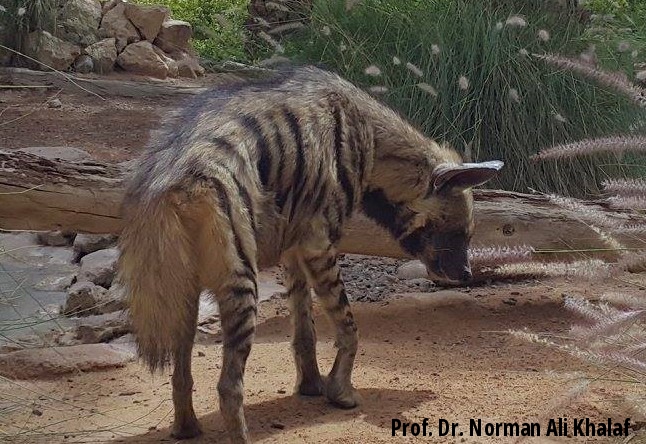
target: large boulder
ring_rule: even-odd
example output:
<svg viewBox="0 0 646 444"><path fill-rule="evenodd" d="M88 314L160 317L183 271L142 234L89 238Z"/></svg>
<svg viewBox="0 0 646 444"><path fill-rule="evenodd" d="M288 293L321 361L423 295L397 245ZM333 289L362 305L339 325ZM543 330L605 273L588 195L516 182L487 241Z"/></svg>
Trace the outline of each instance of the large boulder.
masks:
<svg viewBox="0 0 646 444"><path fill-rule="evenodd" d="M52 68L61 71L67 70L81 52L79 47L58 38L45 31L39 30L28 34L26 41L25 50L27 55ZM38 65L38 69L44 69L44 66Z"/></svg>
<svg viewBox="0 0 646 444"><path fill-rule="evenodd" d="M169 9L163 6L153 5L143 5L128 3L125 10L125 15L130 21L139 31L142 37L146 40L153 42L157 36L164 22L169 19L170 15Z"/></svg>
<svg viewBox="0 0 646 444"><path fill-rule="evenodd" d="M117 59L117 64L127 71L139 74L163 79L169 76L169 68L166 62L159 55L151 43L147 41L141 41L127 46Z"/></svg>
<svg viewBox="0 0 646 444"><path fill-rule="evenodd" d="M84 52L89 56L90 56L93 62L94 71L100 74L106 74L113 71L117 57L116 38L107 38L85 48Z"/></svg>
<svg viewBox="0 0 646 444"><path fill-rule="evenodd" d="M120 2L106 13L103 17L99 31L99 35L103 37L112 37L116 39L116 44L117 52L121 52L127 45L141 40L138 30L128 19L125 14L127 3Z"/></svg>
<svg viewBox="0 0 646 444"><path fill-rule="evenodd" d="M117 236L110 234L86 234L80 233L75 237L73 247L77 262L82 257L88 254L114 246L117 240Z"/></svg>
<svg viewBox="0 0 646 444"><path fill-rule="evenodd" d="M175 61L177 65L178 69L178 74L180 77L191 78L196 78L199 76L204 76L205 70L199 63L196 57L184 51L178 51L170 55Z"/></svg>
<svg viewBox="0 0 646 444"><path fill-rule="evenodd" d="M102 14L101 3L97 0L66 0L59 12L57 26L57 35L67 41L82 46L86 46L95 43L98 39L98 30Z"/></svg>
<svg viewBox="0 0 646 444"><path fill-rule="evenodd" d="M153 43L167 53L172 53L183 50L185 51L190 49L189 41L192 35L192 28L190 23L178 20L168 20L163 23L155 41Z"/></svg>
<svg viewBox="0 0 646 444"><path fill-rule="evenodd" d="M80 262L81 267L78 276L78 282L88 281L106 288L110 286L113 280L117 270L117 264L119 256L119 251L117 247L93 252L83 257Z"/></svg>
<svg viewBox="0 0 646 444"><path fill-rule="evenodd" d="M111 344L84 344L67 347L53 347L21 350L0 355L0 375L13 379L20 379L51 378L65 374L81 371L83 372L122 367L135 359L135 354L131 347Z"/></svg>
<svg viewBox="0 0 646 444"><path fill-rule="evenodd" d="M168 77L174 78L178 77L179 73L178 63L172 58L168 55L162 50L154 45L153 44L153 49L160 58L166 65L168 69Z"/></svg>

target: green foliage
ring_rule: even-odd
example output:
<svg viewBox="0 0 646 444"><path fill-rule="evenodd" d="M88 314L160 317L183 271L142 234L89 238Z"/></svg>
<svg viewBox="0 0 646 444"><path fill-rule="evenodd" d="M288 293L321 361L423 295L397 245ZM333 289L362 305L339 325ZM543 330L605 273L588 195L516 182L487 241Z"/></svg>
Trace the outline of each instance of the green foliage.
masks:
<svg viewBox="0 0 646 444"><path fill-rule="evenodd" d="M245 39L243 31L243 25L247 15L248 0L137 0L138 3L151 4L160 4L169 7L173 18L190 22L194 29L193 46L203 58L215 60L225 60L246 61L248 57L244 49Z"/></svg>
<svg viewBox="0 0 646 444"><path fill-rule="evenodd" d="M528 158L543 148L562 142L630 131L632 123L644 113L622 97L572 73L559 71L532 57L532 53L578 54L589 44L582 37L584 28L577 20L527 7L521 10L528 26L506 26L505 21L520 9L510 9L511 1L498 1L483 8L482 3L470 0L414 2L367 0L347 13L341 0L321 0L316 3L311 26L306 32L291 39L286 46L288 53L305 62L320 62L363 87L385 86L389 89L382 99L403 113L431 137L447 141L474 160L500 158L508 162L504 174L491 186L524 191L530 187L546 191L578 195L598 191L600 180L625 171L618 158L610 155L602 159L576 159L571 161L534 164ZM367 76L364 71L370 64L381 68L381 76ZM419 78L405 66L408 61L418 67L425 73ZM428 93L417 85L422 82L437 90L437 96ZM540 30L548 31L550 38L546 42L537 37ZM462 76L468 79L468 88L462 90L458 81ZM401 64L393 64L393 55L401 59Z"/></svg>
<svg viewBox="0 0 646 444"><path fill-rule="evenodd" d="M59 0L9 0L2 3L4 9L0 9L0 39L2 44L9 47L21 51L26 35L35 30L44 30L54 34L56 27L56 17L59 6Z"/></svg>

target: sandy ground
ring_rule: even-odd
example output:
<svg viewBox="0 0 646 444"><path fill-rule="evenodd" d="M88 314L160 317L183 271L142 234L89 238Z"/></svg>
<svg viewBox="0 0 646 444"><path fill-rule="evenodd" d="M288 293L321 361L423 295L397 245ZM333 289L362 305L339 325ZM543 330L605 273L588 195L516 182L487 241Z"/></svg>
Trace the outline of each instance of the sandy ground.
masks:
<svg viewBox="0 0 646 444"><path fill-rule="evenodd" d="M291 331L286 302L278 298L262 304L257 338L249 360L245 388L246 415L253 441L266 443L377 442L512 442L509 438L472 437L469 433L469 419L497 422L539 421L545 433L548 419L563 416L570 419L588 417L595 421L622 420L631 415L621 402L625 394L636 391L634 386L612 380L617 378L545 347L516 340L506 332L510 329L526 329L552 335L562 335L576 319L562 308L562 294L598 295L622 287L627 292L644 292L642 286L610 281L604 284L555 280L538 283L498 284L465 290L387 296L381 301L353 303L361 338L353 381L363 400L359 408L339 411L321 399L292 396L295 373L290 351ZM120 370L75 375L52 381L0 382L0 429L22 443L97 442L145 443L170 442L169 427L172 416L168 373L153 377L136 362ZM55 92L0 91L1 149L34 146L76 146L87 150L100 160L125 161L142 150L150 130L175 102L115 99L103 102L92 96L61 93L62 109L52 109L41 104ZM221 442L224 433L215 388L220 369L221 349L216 337L202 334L194 351L195 407L206 434L195 442ZM318 314L316 320L319 330L319 364L326 373L335 359L330 325ZM391 436L392 420L418 421L429 417L431 437ZM586 392L571 403L566 402L569 392L580 385L584 373L597 379ZM439 419L459 423L458 436L439 437L437 427ZM558 438L556 442L621 442L620 438ZM632 281L643 279L634 275L625 278ZM542 437L529 442L551 442Z"/></svg>
<svg viewBox="0 0 646 444"><path fill-rule="evenodd" d="M420 421L427 416L434 436L423 438L431 442L514 442L509 438L470 437L469 422L471 418L494 422L538 421L545 433L549 418L583 418L604 422L609 416L619 421L631 416L620 400L633 386L605 380L616 378L552 350L515 339L506 332L510 329L525 329L552 335L563 334L576 319L562 308L562 294L590 294L617 289L618 283L591 286L559 280L541 283L502 284L463 291L450 290L393 296L381 302L353 304L362 340L353 379L364 402L356 409L339 411L320 398L304 398L292 395L295 374L290 351L290 325L286 301L278 298L262 304L258 332L246 375L246 414L253 441L269 443L370 442L415 442L422 437L391 437L392 420ZM120 370L75 375L55 381L0 383L1 398L24 404L3 415L0 425L4 431L27 433L21 442L109 442L132 443L175 442L168 436L172 415L169 374L152 376L136 362ZM225 430L218 412L216 388L222 350L216 337L201 334L194 351L195 407L206 434L193 442L219 442ZM316 322L319 330L319 362L323 371L330 369L334 356L333 340L328 323L317 310ZM463 436L436 437L439 419L459 423ZM584 394L567 403L570 392L580 385L583 374L598 378ZM570 438L566 442L622 442L616 438ZM621 291L641 291L631 284ZM544 438L532 438L529 442L551 442Z"/></svg>

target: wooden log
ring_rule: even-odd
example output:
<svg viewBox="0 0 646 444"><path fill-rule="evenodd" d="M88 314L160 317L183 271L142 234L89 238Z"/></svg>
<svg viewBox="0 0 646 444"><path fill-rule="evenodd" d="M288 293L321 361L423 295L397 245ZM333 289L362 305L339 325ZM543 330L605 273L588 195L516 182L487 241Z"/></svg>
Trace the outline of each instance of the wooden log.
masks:
<svg viewBox="0 0 646 444"><path fill-rule="evenodd" d="M122 199L124 175L128 164L108 164L90 161L71 162L59 159L50 159L20 151L0 151L0 230L50 230L57 229L90 233L117 233L121 230L120 205ZM529 245L538 250L602 250L594 254L590 251L561 254L567 256L607 257L613 255L599 235L587 225L575 219L571 213L552 204L543 196L492 190L475 190L476 231L472 245L485 246L507 246ZM398 245L384 230L361 214L356 214L347 226L340 250L350 253L394 257L406 257ZM633 224L646 223L646 217L607 209L600 203L584 202L591 207L603 211L612 219ZM627 247L644 248L643 240L628 238L621 239Z"/></svg>

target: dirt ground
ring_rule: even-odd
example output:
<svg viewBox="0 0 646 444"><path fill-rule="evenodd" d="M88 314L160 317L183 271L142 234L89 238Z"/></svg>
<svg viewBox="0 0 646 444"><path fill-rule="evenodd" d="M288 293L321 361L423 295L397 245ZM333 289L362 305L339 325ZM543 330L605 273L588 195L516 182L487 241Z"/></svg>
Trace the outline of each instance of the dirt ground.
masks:
<svg viewBox="0 0 646 444"><path fill-rule="evenodd" d="M291 331L286 301L279 298L261 304L257 337L247 367L245 386L246 415L252 439L261 443L382 442L514 442L513 438L469 436L469 419L481 419L485 422L539 422L544 435L549 418L589 418L593 421L622 420L633 415L621 401L635 387L618 381L618 376L584 364L548 348L514 339L507 330L527 330L555 336L563 334L577 319L561 306L564 294L595 297L609 291L643 293L645 278L639 275L626 275L621 279L595 283L555 279L538 282L499 283L468 289L383 295L378 302L357 302L353 304L361 339L353 380L363 400L358 408L342 411L327 404L323 398L304 398L292 395L295 373L290 351ZM169 374L152 376L136 362L117 370L73 375L52 381L0 381L0 430L15 436L14 442L35 443L109 442L132 443L175 442L168 436L172 412ZM73 146L87 150L97 159L112 161L130 160L145 144L148 133L177 101L110 98L106 102L89 95L59 93L62 108L50 108L42 103L57 91L0 90L0 149L39 146ZM222 350L216 336L201 334L194 351L195 407L206 434L193 442L221 442L225 430L218 412L216 387ZM319 363L324 374L330 369L334 358L332 330L317 308L316 322L319 332ZM429 417L431 437L391 436L392 419L418 422ZM438 437L438 420L460 423L457 436ZM620 438L562 437L553 442L623 442ZM581 396L573 395L585 375L595 380ZM552 442L550 438L528 438L529 442Z"/></svg>

